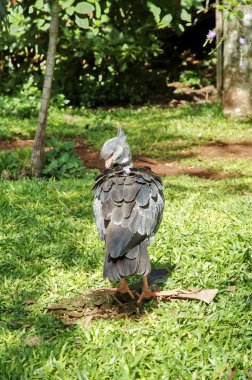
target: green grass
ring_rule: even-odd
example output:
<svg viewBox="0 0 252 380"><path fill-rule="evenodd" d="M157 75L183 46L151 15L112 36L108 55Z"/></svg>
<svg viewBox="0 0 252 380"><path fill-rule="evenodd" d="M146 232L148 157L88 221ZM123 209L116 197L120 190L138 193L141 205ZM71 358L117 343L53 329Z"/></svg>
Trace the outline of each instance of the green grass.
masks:
<svg viewBox="0 0 252 380"><path fill-rule="evenodd" d="M180 162L236 172L237 178L213 181L187 176L169 177L164 180L166 201L164 218L150 251L153 266L173 268L163 288L168 289L192 287L219 288L219 293L210 306L196 301L147 302L144 313L139 319L95 320L87 328L84 324L66 326L45 311L47 305L64 297L71 297L103 285L102 270L104 256L103 244L99 241L93 219L91 190L95 173L89 170L83 179L61 180L36 180L0 181L0 195L0 380L50 379L54 380L125 379L175 380L180 379L248 379L252 377L251 337L251 271L252 233L251 163L249 159L233 160L215 158L212 163L209 158L199 159L194 157ZM219 116L217 106L199 108L195 113L189 110L164 110L157 107L106 111L72 111L72 117L54 111L49 120L48 136L83 136L96 147L100 147L105 139L112 136L117 125L124 126L135 152L165 159L171 157L173 148L163 149L164 141L181 140L181 146L186 147L218 139L227 140L242 140L248 138L250 123L229 121ZM37 121L2 118L0 122L6 138L31 137ZM29 348L27 339L35 336L40 338L39 344ZM235 286L235 292L228 291L228 286ZM24 304L28 300L35 300L33 305ZM209 113L209 122L204 121Z"/></svg>
<svg viewBox="0 0 252 380"><path fill-rule="evenodd" d="M98 240L92 214L91 189L93 174L89 172L83 180L57 181L20 180L16 182L3 181L0 186L1 200L0 248L1 252L1 300L0 379L7 379L173 379L203 379L226 378L232 368L236 368L236 379L248 379L250 375L251 326L249 319L250 296L249 269L252 242L251 231L251 197L243 194L241 190L249 185L245 179L235 179L215 182L187 177L165 179L165 191L166 205L164 219L150 252L154 267L166 266L174 268L164 287L168 289L187 287L219 288L219 294L211 305L190 301L174 301L157 306L153 303L147 306L144 315L137 321L128 319L119 321L97 320L89 326L65 327L51 315L45 313L44 309L50 302L57 301L62 297L71 297L104 284L102 279L103 251L102 243ZM25 340L32 336L38 336L42 342L36 347L26 347ZM35 300L36 304L27 306L22 303L27 300ZM235 293L227 291L230 285L236 285Z"/></svg>
<svg viewBox="0 0 252 380"><path fill-rule="evenodd" d="M193 165L216 171L227 171L235 174L238 172L243 175L252 175L252 167L246 159L230 160L201 157L184 157L183 152L200 145L215 141L252 141L252 121L243 121L227 119L221 115L220 108L216 103L212 105L204 105L173 109L156 107L119 108L91 110L87 109L77 110L70 109L60 110L53 109L50 113L47 130L47 144L50 144L50 138L73 137L83 137L93 147L100 149L104 141L116 134L119 126L123 128L127 134L133 155L147 155L153 158L176 163L176 165ZM0 112L0 137L7 140L22 138L26 139L33 138L37 122L36 118L26 119L20 119L16 117L7 117Z"/></svg>

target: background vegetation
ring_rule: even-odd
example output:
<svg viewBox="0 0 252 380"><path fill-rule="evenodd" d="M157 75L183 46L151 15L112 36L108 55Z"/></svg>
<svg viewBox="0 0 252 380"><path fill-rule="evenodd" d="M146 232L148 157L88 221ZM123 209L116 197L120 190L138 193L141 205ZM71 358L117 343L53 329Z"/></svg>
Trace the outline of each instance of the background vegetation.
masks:
<svg viewBox="0 0 252 380"><path fill-rule="evenodd" d="M78 6L78 1L72 0L62 1L60 15L60 27L54 81L54 97L60 97L62 103L70 101L74 105L87 105L91 106L124 103L142 103L151 92L165 88L167 79L170 79L172 62L168 57L178 55L181 49L176 36L181 34L189 25L196 25L200 20L201 34L197 45L202 47L209 27L214 27L214 13L212 7L207 14L209 4L199 0L181 1L178 6L177 1L146 1L138 0L133 2L117 1L93 1L89 3L90 11L87 18L85 7ZM45 54L48 43L48 31L50 23L50 9L48 3L42 0L33 1L28 0L10 10L9 22L11 27L2 33L0 44L0 91L12 95L21 92L23 96L34 97L39 95L45 70ZM193 44L189 33L188 37L183 38L188 50ZM88 4L83 2L79 4Z"/></svg>

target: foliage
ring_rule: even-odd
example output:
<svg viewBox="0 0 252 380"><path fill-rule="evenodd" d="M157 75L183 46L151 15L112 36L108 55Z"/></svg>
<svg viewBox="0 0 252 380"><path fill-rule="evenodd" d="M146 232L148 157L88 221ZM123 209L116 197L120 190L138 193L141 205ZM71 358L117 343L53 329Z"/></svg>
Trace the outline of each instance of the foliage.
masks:
<svg viewBox="0 0 252 380"><path fill-rule="evenodd" d="M3 176L3 177L12 178L17 178L19 174L23 172L29 163L30 153L31 155L31 150L26 148L24 149L20 149L8 151L0 151L0 177Z"/></svg>
<svg viewBox="0 0 252 380"><path fill-rule="evenodd" d="M155 74L148 69L149 61L161 53L162 49L162 41L159 37L158 28L168 28L180 34L184 27L194 22L191 16L192 11L196 9L203 12L204 8L201 1L197 0L182 1L179 6L176 0L167 2L160 0L127 2L120 0L116 2L109 0L82 2L70 0L61 2L61 20L55 76L54 92L62 94L74 104L85 104L91 106L106 104L118 104L126 102L135 103L141 102L152 88L156 78ZM0 90L7 94L22 90L22 85L32 77L34 85L41 89L41 82L45 67L45 55L47 44L50 13L48 4L42 0L32 1L23 2L24 9L19 5L10 11L9 21L11 26L10 33L4 31L0 43L0 73L1 77Z"/></svg>
<svg viewBox="0 0 252 380"><path fill-rule="evenodd" d="M37 86L33 83L33 79L34 78L30 77L27 83L24 83L20 91L20 93L14 96L0 95L0 103L1 113L2 117L16 117L21 119L26 118L37 117L40 101L41 93ZM69 102L62 93L54 96L51 102L51 108L61 109L65 107Z"/></svg>
<svg viewBox="0 0 252 380"><path fill-rule="evenodd" d="M45 159L43 171L44 177L49 178L61 179L66 178L79 178L83 177L85 172L83 164L76 154L74 148L74 143L70 141L60 141L53 139L47 143L50 145L45 154ZM0 151L0 177L5 178L17 179L19 177L28 175L27 169L29 165L31 150L30 148L19 148L21 149Z"/></svg>
<svg viewBox="0 0 252 380"><path fill-rule="evenodd" d="M76 154L74 148L74 142L68 141L58 141L55 139L51 141L52 149L49 149L45 154L45 160L43 170L43 174L48 177L53 177L57 179L69 178L72 177L81 178L84 174L84 169L83 165L81 161Z"/></svg>
<svg viewBox="0 0 252 380"><path fill-rule="evenodd" d="M18 116L21 118L25 118L29 117L36 116L38 112L39 103L40 99L40 92L37 87L33 82L33 77L30 77L27 83L24 83L20 90L20 94L17 96L0 96L0 100L1 114L4 116L10 115L14 116Z"/></svg>

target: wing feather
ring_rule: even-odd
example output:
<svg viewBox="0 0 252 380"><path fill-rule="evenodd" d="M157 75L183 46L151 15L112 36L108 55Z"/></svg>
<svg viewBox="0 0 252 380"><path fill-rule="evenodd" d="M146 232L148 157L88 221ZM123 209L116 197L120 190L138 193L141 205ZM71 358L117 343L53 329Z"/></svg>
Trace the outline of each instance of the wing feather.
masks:
<svg viewBox="0 0 252 380"><path fill-rule="evenodd" d="M161 179L157 176L146 166L141 168L132 168L129 173L121 169L111 169L107 170L97 178L93 187L94 195L94 201L93 205L94 209L95 219L100 238L106 241L106 251L114 259L124 255L138 245L145 239L154 235L157 230L161 220L164 206L163 187Z"/></svg>

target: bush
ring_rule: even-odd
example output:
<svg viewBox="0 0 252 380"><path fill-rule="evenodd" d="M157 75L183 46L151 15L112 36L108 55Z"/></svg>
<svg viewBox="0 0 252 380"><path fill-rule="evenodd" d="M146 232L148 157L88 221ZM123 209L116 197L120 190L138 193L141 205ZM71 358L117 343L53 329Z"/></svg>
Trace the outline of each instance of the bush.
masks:
<svg viewBox="0 0 252 380"><path fill-rule="evenodd" d="M2 178L9 179L15 179L25 174L26 167L28 167L31 154L31 149L29 148L24 148L26 149L21 149L4 151L0 152L0 175Z"/></svg>
<svg viewBox="0 0 252 380"><path fill-rule="evenodd" d="M52 147L49 151L45 153L45 159L44 163L43 174L47 177L53 177L57 179L67 178L74 177L79 178L84 175L84 167L82 161L78 157L75 152L74 147L74 142L65 142L53 140L51 142Z"/></svg>

